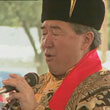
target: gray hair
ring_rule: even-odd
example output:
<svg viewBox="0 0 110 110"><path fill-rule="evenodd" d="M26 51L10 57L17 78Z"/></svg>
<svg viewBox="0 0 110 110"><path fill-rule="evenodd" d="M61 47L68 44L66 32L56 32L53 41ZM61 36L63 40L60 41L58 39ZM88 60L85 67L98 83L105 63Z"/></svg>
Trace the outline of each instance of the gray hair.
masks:
<svg viewBox="0 0 110 110"><path fill-rule="evenodd" d="M70 23L70 25L74 30L76 33L77 34L82 34L90 31L94 33L94 39L90 47L90 50L92 50L98 47L99 47L99 46L101 43L101 33L99 32L95 29L91 27L85 26L83 25Z"/></svg>

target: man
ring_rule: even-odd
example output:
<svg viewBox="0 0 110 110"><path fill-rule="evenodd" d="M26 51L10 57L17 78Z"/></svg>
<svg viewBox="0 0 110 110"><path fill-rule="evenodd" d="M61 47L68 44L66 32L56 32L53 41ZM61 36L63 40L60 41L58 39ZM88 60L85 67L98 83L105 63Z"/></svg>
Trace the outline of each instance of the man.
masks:
<svg viewBox="0 0 110 110"><path fill-rule="evenodd" d="M103 0L47 0L43 0L42 21L42 47L49 70L49 72L40 76L40 80L39 85L36 85L36 87L39 86L39 88L34 97L34 94L32 89L26 82L23 78L15 74L11 74L9 79L3 81L5 85L10 85L16 87L20 92L13 92L10 94L9 101L15 98L18 99L22 110L109 110L110 108L110 80L110 71L103 71L102 68L101 62L99 58L96 50L99 46L101 42L100 34L99 31L103 22L105 10L104 4Z"/></svg>

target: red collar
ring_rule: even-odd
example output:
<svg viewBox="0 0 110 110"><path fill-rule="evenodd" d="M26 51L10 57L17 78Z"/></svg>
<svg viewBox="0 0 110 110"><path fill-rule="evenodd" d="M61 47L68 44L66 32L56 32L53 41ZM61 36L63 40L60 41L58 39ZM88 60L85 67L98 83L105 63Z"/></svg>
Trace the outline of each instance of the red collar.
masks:
<svg viewBox="0 0 110 110"><path fill-rule="evenodd" d="M96 49L93 50L86 54L76 66L75 68L70 71L70 72L64 80L60 87L59 88L55 93L51 100L50 100L49 104L49 108L52 110L65 110L65 108L72 94L77 86L84 80L89 76L97 72L102 69L102 67L101 62L97 53Z"/></svg>

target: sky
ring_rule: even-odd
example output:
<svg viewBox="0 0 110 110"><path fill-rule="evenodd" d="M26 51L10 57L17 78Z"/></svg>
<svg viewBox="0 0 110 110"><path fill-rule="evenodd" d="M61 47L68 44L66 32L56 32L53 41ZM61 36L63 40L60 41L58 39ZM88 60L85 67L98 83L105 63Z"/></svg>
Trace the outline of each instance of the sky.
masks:
<svg viewBox="0 0 110 110"><path fill-rule="evenodd" d="M23 28L15 28L3 26L1 27L0 28L0 59L1 59L5 62L7 62L7 59L12 59L16 61L17 60L22 60L24 62L34 62L34 52L32 47L30 43L26 34L25 33ZM29 71L36 71L36 68L35 67L29 68L25 68L17 67L19 68L15 67L17 68L14 67L14 68L7 65L8 66L4 65L6 66L2 65L0 65L0 71L9 71L20 72L25 73ZM31 33L33 36L36 43L36 48L37 46L38 52L42 51L40 49L40 45L38 37L37 29L35 28L31 28Z"/></svg>
<svg viewBox="0 0 110 110"><path fill-rule="evenodd" d="M34 55L33 49L29 41L27 36L24 31L23 28L16 28L4 27L0 27L0 58L18 58L29 57ZM33 35L36 42L36 46L39 52L40 52L40 43L37 41L39 40L38 37L37 29L36 28L32 28L31 31L32 35Z"/></svg>

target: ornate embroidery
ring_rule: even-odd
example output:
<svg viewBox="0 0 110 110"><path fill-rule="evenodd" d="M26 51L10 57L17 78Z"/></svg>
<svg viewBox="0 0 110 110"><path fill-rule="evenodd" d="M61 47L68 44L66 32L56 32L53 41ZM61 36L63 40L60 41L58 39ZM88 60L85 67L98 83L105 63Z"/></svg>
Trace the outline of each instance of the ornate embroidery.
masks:
<svg viewBox="0 0 110 110"><path fill-rule="evenodd" d="M48 106L48 103L52 97L54 93L54 91L53 90L49 90L49 92L45 94L44 95L41 99L41 104L46 107Z"/></svg>
<svg viewBox="0 0 110 110"><path fill-rule="evenodd" d="M81 102L77 105L76 110L94 110L94 108L97 108L106 106L110 106L110 89L104 90L102 87L102 89L94 91L94 93L97 93L93 95L95 96L91 96L82 100L83 101L79 101ZM98 95L97 92L96 91L98 91ZM110 88L109 86L108 88Z"/></svg>
<svg viewBox="0 0 110 110"><path fill-rule="evenodd" d="M68 102L67 107L66 105L66 110L110 110L110 71L104 71L102 72L101 70L101 72L94 74L93 75L89 77L85 80L76 88L69 101ZM42 109L40 108L39 110L51 110L48 107L48 103L51 98L56 90L52 89L50 89L45 93L44 91L42 97L39 104L41 105L38 107L45 107ZM44 85L44 80L43 83ZM59 83L58 85L60 85Z"/></svg>
<svg viewBox="0 0 110 110"><path fill-rule="evenodd" d="M38 100L39 105L45 107L45 109L44 110L49 110L48 104L53 95L60 85L62 83L63 79L60 80L55 78L56 77L54 77L49 73L48 73L44 75L41 75L40 80L40 84L41 86L39 90L37 91L36 95L36 99L37 101L39 97L39 102ZM44 109L40 109L42 110Z"/></svg>
<svg viewBox="0 0 110 110"><path fill-rule="evenodd" d="M90 76L85 80L76 88L69 101L66 107L66 110L110 110L110 71L100 71L102 72L96 73Z"/></svg>

